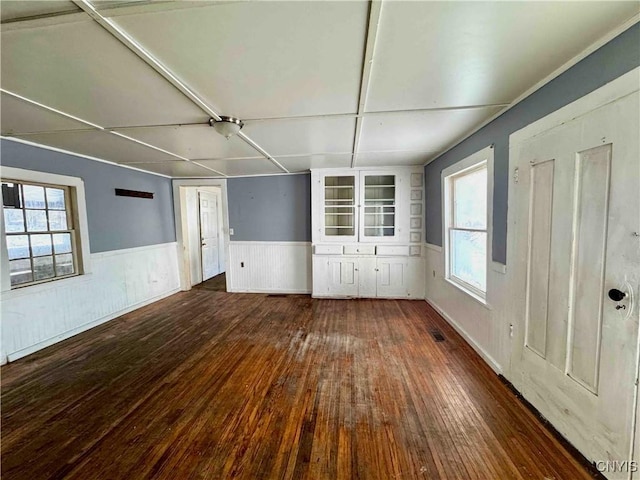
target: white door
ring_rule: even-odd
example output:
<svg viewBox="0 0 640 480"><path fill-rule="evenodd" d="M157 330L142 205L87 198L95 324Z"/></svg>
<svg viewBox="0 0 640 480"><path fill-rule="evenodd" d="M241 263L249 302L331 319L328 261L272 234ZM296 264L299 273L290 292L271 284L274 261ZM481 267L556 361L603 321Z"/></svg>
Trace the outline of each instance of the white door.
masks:
<svg viewBox="0 0 640 480"><path fill-rule="evenodd" d="M359 291L358 276L358 258L354 257L331 257L327 259L328 265L329 275L328 294L338 296L349 296L354 297L358 296Z"/></svg>
<svg viewBox="0 0 640 480"><path fill-rule="evenodd" d="M513 178L510 185L508 269L512 270L509 298L513 305L514 338L511 357L511 379L519 391L575 446L591 461L630 461L638 344L638 289L640 282L640 153L638 136L640 104L636 85L635 92L578 115L570 120L511 145L510 168ZM630 478L624 467L617 469L612 467L604 474L611 478ZM615 302L609 296L616 298L616 290L626 295Z"/></svg>
<svg viewBox="0 0 640 480"><path fill-rule="evenodd" d="M200 191L199 196L200 222L201 250L203 281L204 281L220 273L219 258L219 243L218 200L216 195L210 192Z"/></svg>
<svg viewBox="0 0 640 480"><path fill-rule="evenodd" d="M398 298L408 297L408 287L407 283L408 275L408 259L405 257L391 257L387 258L377 258L377 289L377 297Z"/></svg>

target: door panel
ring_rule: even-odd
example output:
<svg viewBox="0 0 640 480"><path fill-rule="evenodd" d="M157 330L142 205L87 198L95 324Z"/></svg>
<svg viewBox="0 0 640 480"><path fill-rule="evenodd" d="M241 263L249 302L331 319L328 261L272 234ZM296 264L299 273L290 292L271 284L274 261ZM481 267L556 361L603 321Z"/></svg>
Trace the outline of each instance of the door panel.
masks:
<svg viewBox="0 0 640 480"><path fill-rule="evenodd" d="M358 258L339 257L328 259L329 280L328 293L339 296L358 296Z"/></svg>
<svg viewBox="0 0 640 480"><path fill-rule="evenodd" d="M514 306L515 337L512 346L510 377L520 392L572 443L590 460L629 460L634 400L638 334L638 305L635 301L640 283L640 179L638 174L640 150L638 137L640 102L637 91L512 146L511 167L518 170L518 180L510 188L510 231L509 260L512 270L509 296ZM620 303L609 300L607 293L612 287L628 293ZM610 474L611 478L627 478L625 474Z"/></svg>
<svg viewBox="0 0 640 480"><path fill-rule="evenodd" d="M401 257L392 257L388 258L377 258L377 297L406 297L408 293L407 279L408 275L408 259Z"/></svg>
<svg viewBox="0 0 640 480"><path fill-rule="evenodd" d="M529 262L531 266L528 283L529 287L526 323L526 346L542 357L546 359L546 344L548 320L548 306L551 236L551 213L553 193L554 160L548 160L532 166L531 177L530 231Z"/></svg>
<svg viewBox="0 0 640 480"><path fill-rule="evenodd" d="M603 288L607 227L611 154L611 143L578 153L576 164L577 191L574 216L575 220L574 248L575 252L573 279L574 298L572 304L572 320L570 324L571 352L570 350L569 374L596 394L598 393L597 384L600 350L600 335L602 323L603 297Z"/></svg>
<svg viewBox="0 0 640 480"><path fill-rule="evenodd" d="M376 289L376 261L375 257L360 257L358 260L359 293L359 297L371 298L375 298L377 294Z"/></svg>
<svg viewBox="0 0 640 480"><path fill-rule="evenodd" d="M220 273L219 258L219 236L218 213L217 196L213 193L201 191L199 195L201 248L202 253L201 257L202 263L203 281L204 281Z"/></svg>

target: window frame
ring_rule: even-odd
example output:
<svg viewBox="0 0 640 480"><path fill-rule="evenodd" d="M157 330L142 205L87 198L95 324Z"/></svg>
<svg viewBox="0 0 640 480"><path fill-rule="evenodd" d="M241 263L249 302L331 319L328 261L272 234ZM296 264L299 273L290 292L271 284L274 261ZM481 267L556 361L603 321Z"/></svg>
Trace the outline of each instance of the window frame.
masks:
<svg viewBox="0 0 640 480"><path fill-rule="evenodd" d="M493 194L493 163L494 151L492 145L478 151L443 170L441 179L442 185L442 208L443 226L444 268L445 280L483 305L489 307L487 298L490 287L489 282L489 273L492 261ZM470 229L458 228L454 226L454 197L455 193L453 185L454 180L482 168L487 168L487 191L486 246L485 284L487 289L484 291L452 274L451 269L451 230L486 231L481 229Z"/></svg>
<svg viewBox="0 0 640 480"><path fill-rule="evenodd" d="M8 257L8 250L6 242L7 233L5 232L4 217L0 223L0 252L2 260L2 267L0 273L0 286L3 296L11 293L24 291L30 293L51 287L52 281L58 285L62 282L72 281L90 272L90 258L86 201L84 183L81 178L22 169L11 167L0 166L0 179L5 182L62 187L67 191L69 205L66 210L68 215L72 215L72 223L75 233L72 237L72 247L77 273L70 275L58 277L17 285L12 288L10 280Z"/></svg>

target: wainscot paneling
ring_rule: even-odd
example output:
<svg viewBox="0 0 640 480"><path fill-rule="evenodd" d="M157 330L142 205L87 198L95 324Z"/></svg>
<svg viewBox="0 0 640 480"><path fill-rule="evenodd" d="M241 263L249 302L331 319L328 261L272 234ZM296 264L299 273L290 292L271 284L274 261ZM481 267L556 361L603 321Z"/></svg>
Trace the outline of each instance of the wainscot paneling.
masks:
<svg viewBox="0 0 640 480"><path fill-rule="evenodd" d="M291 293L306 294L311 293L312 282L311 269L311 261L312 255L310 242L270 242L246 241L235 242L231 241L229 248L229 260L227 266L228 288L230 292Z"/></svg>
<svg viewBox="0 0 640 480"><path fill-rule="evenodd" d="M2 319L1 346L2 363L15 360L123 314L176 292L179 288L176 242L91 254L89 272L80 276L10 291L2 293L0 304Z"/></svg>
<svg viewBox="0 0 640 480"><path fill-rule="evenodd" d="M510 333L506 309L504 265L493 262L487 273L487 305L483 304L460 289L445 278L444 265L444 252L440 247L425 243L425 291L425 300L442 315L497 373L504 373L504 367L508 366Z"/></svg>

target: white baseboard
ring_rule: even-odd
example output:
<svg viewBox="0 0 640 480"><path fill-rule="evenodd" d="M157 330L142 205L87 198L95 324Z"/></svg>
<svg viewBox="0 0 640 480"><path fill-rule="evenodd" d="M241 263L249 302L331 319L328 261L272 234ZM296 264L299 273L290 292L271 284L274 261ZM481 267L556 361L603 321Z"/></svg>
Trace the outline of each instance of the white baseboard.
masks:
<svg viewBox="0 0 640 480"><path fill-rule="evenodd" d="M150 304L170 296L181 290L177 288L170 291L111 314L101 318L79 326L50 338L28 347L9 354L5 359L4 363L11 362L36 352L54 344L72 337L97 326Z"/></svg>
<svg viewBox="0 0 640 480"><path fill-rule="evenodd" d="M498 375L502 374L502 369L498 362L497 362L479 345L475 341L462 327L441 308L434 302L427 298L424 300L435 309L465 340L483 359L492 369Z"/></svg>

